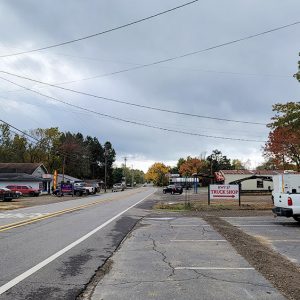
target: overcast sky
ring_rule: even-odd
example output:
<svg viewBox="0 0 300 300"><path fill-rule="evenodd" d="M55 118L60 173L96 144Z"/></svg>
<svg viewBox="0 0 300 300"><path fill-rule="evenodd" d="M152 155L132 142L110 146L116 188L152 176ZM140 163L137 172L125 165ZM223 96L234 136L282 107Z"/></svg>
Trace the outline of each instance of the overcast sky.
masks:
<svg viewBox="0 0 300 300"><path fill-rule="evenodd" d="M211 0L198 2L161 16L123 29L68 45L23 55L0 58L0 69L46 82L58 84L68 81L75 81L61 86L93 94L148 106L212 117L267 123L272 116L272 104L279 102L299 101L300 85L292 76L297 70L298 53L300 49L300 25L291 27L252 39L154 66L88 80L83 79L108 73L181 55L299 21L300 0L231 0L223 1ZM102 145L107 139L112 143L117 153L117 164L123 163L123 157L128 156L128 165L145 170L156 160L174 165L179 157L209 155L214 148L220 150L231 159L238 158L245 162L250 159L252 168L263 161L262 154L263 142L246 142L180 134L121 122L66 106L13 85L0 79L0 118L23 130L58 126L60 130L77 132L98 137ZM71 0L67 1L55 0L32 1L28 0L1 0L0 5L0 56L33 49L85 36L131 22L179 5L189 1L165 0L103 0L87 1ZM265 126L220 121L183 116L139 108L79 95L19 79L0 73L0 76L64 101L108 115L153 126L205 135L262 141L267 140L268 130Z"/></svg>

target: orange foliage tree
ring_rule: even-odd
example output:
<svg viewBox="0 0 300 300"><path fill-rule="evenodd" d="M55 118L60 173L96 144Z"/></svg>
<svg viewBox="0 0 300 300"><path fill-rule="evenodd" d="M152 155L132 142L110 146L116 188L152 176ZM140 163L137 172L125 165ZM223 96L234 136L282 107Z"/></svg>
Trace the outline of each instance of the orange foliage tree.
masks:
<svg viewBox="0 0 300 300"><path fill-rule="evenodd" d="M274 121L267 126L271 128L269 135L268 140L264 148L264 154L268 159L272 159L275 163L277 167L290 168L291 164L295 166L298 171L300 171L300 102L289 102L285 104L276 104L272 107L274 112L275 110L276 114L272 119Z"/></svg>
<svg viewBox="0 0 300 300"><path fill-rule="evenodd" d="M169 173L170 168L166 166L162 163L154 163L148 170L148 171L145 176L145 179L148 181L152 181L154 185L162 186L168 184L168 179L166 175Z"/></svg>
<svg viewBox="0 0 300 300"><path fill-rule="evenodd" d="M206 171L208 167L207 162L206 160L201 160L197 158L194 158L188 157L186 161L180 165L179 172L182 176L192 176L192 174L197 173L205 172Z"/></svg>

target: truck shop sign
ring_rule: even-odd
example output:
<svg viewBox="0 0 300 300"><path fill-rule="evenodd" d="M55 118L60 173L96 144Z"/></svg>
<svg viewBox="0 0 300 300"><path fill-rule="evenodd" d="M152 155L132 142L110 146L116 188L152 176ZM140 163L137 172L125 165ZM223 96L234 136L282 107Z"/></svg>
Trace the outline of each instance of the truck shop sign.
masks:
<svg viewBox="0 0 300 300"><path fill-rule="evenodd" d="M218 185L214 184L209 186L209 199L212 200L220 200L224 199L239 200L239 196L240 192L239 185Z"/></svg>

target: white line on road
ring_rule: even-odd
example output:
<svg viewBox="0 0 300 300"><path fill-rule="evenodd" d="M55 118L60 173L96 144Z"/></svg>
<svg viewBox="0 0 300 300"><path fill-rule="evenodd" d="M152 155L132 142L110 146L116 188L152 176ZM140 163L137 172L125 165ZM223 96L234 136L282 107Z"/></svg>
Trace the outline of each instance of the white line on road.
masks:
<svg viewBox="0 0 300 300"><path fill-rule="evenodd" d="M203 240L192 239L188 240L170 240L170 242L227 242L227 240Z"/></svg>
<svg viewBox="0 0 300 300"><path fill-rule="evenodd" d="M198 224L199 225L171 225L171 227L198 227L209 226L211 225L205 225L207 224L202 225Z"/></svg>
<svg viewBox="0 0 300 300"><path fill-rule="evenodd" d="M281 224L276 225L274 224L246 224L248 225L244 224L242 225L236 224L232 226L239 227L268 227L281 226Z"/></svg>
<svg viewBox="0 0 300 300"><path fill-rule="evenodd" d="M236 267L238 268L230 267L175 267L175 270L254 270L254 268L250 267Z"/></svg>
<svg viewBox="0 0 300 300"><path fill-rule="evenodd" d="M300 242L299 238L298 241L296 238L295 240L291 239L290 240L288 239L285 240L281 239L283 240L277 239L279 240L268 240L271 242Z"/></svg>
<svg viewBox="0 0 300 300"><path fill-rule="evenodd" d="M100 230L106 226L126 212L140 203L153 194L155 192L152 192L152 193L142 199L133 205L116 215L112 218L105 222L101 225L96 228L80 238L67 246L46 259L18 276L7 283L0 287L0 295L1 295L8 290L25 279L44 267L65 253L76 246L81 243Z"/></svg>

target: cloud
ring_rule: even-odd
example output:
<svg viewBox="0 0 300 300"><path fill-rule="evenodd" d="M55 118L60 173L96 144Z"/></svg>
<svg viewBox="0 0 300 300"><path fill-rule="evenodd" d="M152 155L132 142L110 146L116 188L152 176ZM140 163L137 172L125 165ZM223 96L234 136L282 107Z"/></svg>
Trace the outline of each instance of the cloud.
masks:
<svg viewBox="0 0 300 300"><path fill-rule="evenodd" d="M283 1L233 0L222 2L214 0L205 3L201 2L141 24L92 39L58 48L26 55L0 59L0 69L48 82L58 83L76 81L62 86L98 95L150 106L202 115L241 120L268 123L272 115L272 103L296 100L299 93L299 84L292 76L297 70L299 25L257 38L163 64L120 74L87 80L81 79L163 59L190 52L297 21L300 3L292 0ZM61 130L79 131L85 134L97 136L101 142L111 141L117 152L118 163L124 155L132 158L130 163L144 168L155 161L162 161L168 164L176 162L179 157L198 156L202 153L210 154L212 150L219 149L230 158L251 159L253 167L262 160L261 151L263 143L253 142L243 142L184 135L129 124L81 111L36 95L0 80L0 92L1 118L24 130L39 127L59 126ZM0 22L1 43L0 54L35 48L97 32L132 21L183 3L183 1L134 1L126 2L114 0L96 1L65 1L63 8L59 0L45 0L41 6L32 0L23 3L5 0L0 3L2 15ZM181 116L138 108L95 99L5 76L17 82L68 102L105 114L160 127L208 135L260 140L267 140L268 129L263 126L224 122Z"/></svg>

